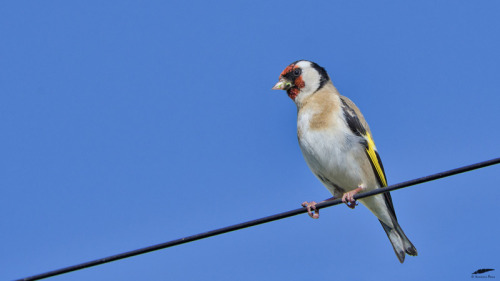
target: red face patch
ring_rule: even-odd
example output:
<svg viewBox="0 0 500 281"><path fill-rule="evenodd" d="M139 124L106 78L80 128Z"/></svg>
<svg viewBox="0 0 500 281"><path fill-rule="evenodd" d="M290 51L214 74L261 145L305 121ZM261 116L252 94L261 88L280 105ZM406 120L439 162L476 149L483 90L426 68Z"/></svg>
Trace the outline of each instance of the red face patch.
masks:
<svg viewBox="0 0 500 281"><path fill-rule="evenodd" d="M298 95L300 91L298 88L292 88L287 91L288 96L293 100L295 100Z"/></svg>
<svg viewBox="0 0 500 281"><path fill-rule="evenodd" d="M280 75L280 76L284 76L288 73L293 71L296 67L295 64L290 64L292 65L287 66Z"/></svg>
<svg viewBox="0 0 500 281"><path fill-rule="evenodd" d="M303 81L300 68L294 64L291 64L284 69L280 76L280 78L282 77L293 83L293 87L287 90L288 96L294 100L298 95L300 93L300 89L304 87L305 86L305 82Z"/></svg>
<svg viewBox="0 0 500 281"><path fill-rule="evenodd" d="M294 82L295 86L299 88L303 88L305 85L305 83L302 78L302 75L300 75L300 76L296 78Z"/></svg>

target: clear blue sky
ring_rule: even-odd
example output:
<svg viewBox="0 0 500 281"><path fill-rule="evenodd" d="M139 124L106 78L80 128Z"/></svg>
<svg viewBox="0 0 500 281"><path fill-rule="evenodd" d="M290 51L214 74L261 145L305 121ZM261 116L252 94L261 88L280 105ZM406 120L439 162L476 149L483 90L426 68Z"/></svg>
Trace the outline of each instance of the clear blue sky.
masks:
<svg viewBox="0 0 500 281"><path fill-rule="evenodd" d="M321 200L331 196L305 165L296 139L296 107L284 92L270 90L287 64L299 59L309 59L325 67L341 93L356 102L368 120L391 184L499 156L500 51L500 1L494 0L475 1L321 1L228 1L215 4L204 1L29 1L4 2L0 14L0 181L1 185L0 208L0 280L10 280L48 271L299 207L304 200ZM377 280L470 279L471 273L479 268L499 268L499 166L495 166L392 193L400 224L420 252L418 257L408 257L401 266L378 220L364 206L353 210L339 206L323 210L318 221L303 215L56 277L50 280Z"/></svg>

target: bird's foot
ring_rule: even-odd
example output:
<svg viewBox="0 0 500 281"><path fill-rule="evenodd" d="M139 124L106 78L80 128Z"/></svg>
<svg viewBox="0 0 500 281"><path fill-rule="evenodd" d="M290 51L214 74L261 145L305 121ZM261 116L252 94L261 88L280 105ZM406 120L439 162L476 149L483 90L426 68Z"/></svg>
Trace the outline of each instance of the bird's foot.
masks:
<svg viewBox="0 0 500 281"><path fill-rule="evenodd" d="M344 193L342 197L342 202L346 204L349 208L354 209L358 204L356 200L353 197L362 190L364 189L361 186L351 191Z"/></svg>
<svg viewBox="0 0 500 281"><path fill-rule="evenodd" d="M308 202L306 201L301 204L302 206L307 208L308 215L312 218L314 219L318 219L319 217L319 209L316 208L316 204L318 204L314 201Z"/></svg>

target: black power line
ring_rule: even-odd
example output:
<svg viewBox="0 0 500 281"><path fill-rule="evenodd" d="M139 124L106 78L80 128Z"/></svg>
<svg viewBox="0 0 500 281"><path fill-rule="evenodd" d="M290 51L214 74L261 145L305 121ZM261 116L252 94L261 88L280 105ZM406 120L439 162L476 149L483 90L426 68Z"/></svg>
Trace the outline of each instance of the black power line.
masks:
<svg viewBox="0 0 500 281"><path fill-rule="evenodd" d="M19 281L38 280L102 264L134 256L166 248L198 240L241 229L293 216L307 212L307 209L304 207L273 215L233 225L186 237L134 250L79 264L16 280ZM462 173L500 163L500 158L493 159L470 165L411 180L397 184L355 195L353 199L358 199L411 186ZM329 200L316 205L317 209L333 206L342 203L341 199Z"/></svg>

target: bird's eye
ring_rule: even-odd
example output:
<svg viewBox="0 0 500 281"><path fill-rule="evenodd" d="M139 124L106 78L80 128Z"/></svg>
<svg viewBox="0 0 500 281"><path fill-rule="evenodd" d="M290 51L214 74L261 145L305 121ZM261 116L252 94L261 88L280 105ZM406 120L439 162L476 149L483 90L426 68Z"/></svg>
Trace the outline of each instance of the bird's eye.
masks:
<svg viewBox="0 0 500 281"><path fill-rule="evenodd" d="M294 73L294 75L298 77L299 76L301 75L301 69L300 68L296 68L293 73Z"/></svg>

